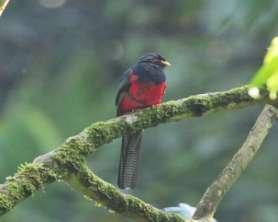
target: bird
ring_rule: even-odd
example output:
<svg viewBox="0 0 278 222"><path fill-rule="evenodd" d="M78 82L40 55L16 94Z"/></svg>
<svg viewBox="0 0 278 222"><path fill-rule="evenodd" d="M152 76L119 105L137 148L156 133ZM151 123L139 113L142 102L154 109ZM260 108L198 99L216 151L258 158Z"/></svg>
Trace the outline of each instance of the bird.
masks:
<svg viewBox="0 0 278 222"><path fill-rule="evenodd" d="M163 70L166 67L171 65L168 61L159 54L153 52L151 53L147 53L140 57L139 58L138 62L125 71L121 78L117 93L115 102L117 109L117 116L119 116L130 113L136 110L160 104L162 102L167 84L165 74ZM134 132L126 132L122 137L122 141L118 173L118 178L117 183L120 189L135 189L137 182L137 178L139 155L140 147L142 139L142 130Z"/></svg>

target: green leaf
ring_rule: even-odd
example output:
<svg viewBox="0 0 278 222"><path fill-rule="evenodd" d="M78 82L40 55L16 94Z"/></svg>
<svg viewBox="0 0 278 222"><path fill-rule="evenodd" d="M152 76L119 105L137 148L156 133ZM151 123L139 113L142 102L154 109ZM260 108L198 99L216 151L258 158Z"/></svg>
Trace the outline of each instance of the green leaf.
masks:
<svg viewBox="0 0 278 222"><path fill-rule="evenodd" d="M270 46L265 56L263 64L259 70L256 73L253 79L251 80L250 84L252 88L257 87L263 87L265 84L269 92L270 99L276 99L276 95L278 91L278 37L275 37L272 41Z"/></svg>
<svg viewBox="0 0 278 222"><path fill-rule="evenodd" d="M7 6L10 0L0 0L0 17Z"/></svg>

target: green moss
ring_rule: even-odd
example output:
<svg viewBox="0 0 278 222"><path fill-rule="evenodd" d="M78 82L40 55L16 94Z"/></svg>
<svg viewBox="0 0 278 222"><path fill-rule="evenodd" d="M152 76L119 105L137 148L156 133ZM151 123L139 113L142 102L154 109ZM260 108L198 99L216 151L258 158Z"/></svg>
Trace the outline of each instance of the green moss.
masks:
<svg viewBox="0 0 278 222"><path fill-rule="evenodd" d="M136 198L126 195L121 194L115 187L102 180L89 171L84 165L86 156L93 153L101 145L109 142L127 132L136 132L146 128L153 127L162 123L184 119L193 116L199 116L222 109L232 109L240 107L244 105L266 101L267 94L262 94L262 99L254 101L247 93L248 86L245 86L227 91L193 96L179 100L166 102L166 103L139 111L129 116L118 117L104 122L100 122L93 124L77 135L69 138L60 146L46 158L48 162L46 164L32 163L23 164L19 167L18 171L13 177L9 177L4 187L0 187L0 215L7 211L16 205L18 202L31 195L36 191L43 188L44 184L52 182L60 178L67 180L83 192L84 194L115 211L135 216L139 214L143 215L151 221L169 221L169 215L151 206ZM171 221L181 221L180 218L171 217Z"/></svg>
<svg viewBox="0 0 278 222"><path fill-rule="evenodd" d="M110 142L117 137L121 135L126 126L120 117L118 117L106 122L99 122L90 126L90 127L86 129L87 134L88 132L88 137L89 141L95 145L95 147L97 147L105 143L109 143Z"/></svg>
<svg viewBox="0 0 278 222"><path fill-rule="evenodd" d="M40 164L34 163L25 163L19 166L18 171L13 177L8 177L4 186L0 187L0 214L2 214L14 207L16 203L27 197L31 195L38 190L43 188L44 184L52 182L56 179L56 175L52 170L47 168Z"/></svg>
<svg viewBox="0 0 278 222"><path fill-rule="evenodd" d="M154 221L158 222L165 221L175 221L179 222L184 221L178 216L166 213L150 205L135 197L121 193L117 188L110 184L104 181L88 169L86 165L81 165L79 171L74 175L72 175L65 180L76 189L80 191L85 195L90 198L95 200L97 206L102 206L121 214L134 218L144 218L148 221Z"/></svg>
<svg viewBox="0 0 278 222"><path fill-rule="evenodd" d="M56 178L56 176L51 170L44 167L40 164L30 163L25 163L20 166L18 171L16 175L7 179L7 188L9 195L13 197L16 201L20 200L24 197L31 195L38 190L42 188L45 183L53 182Z"/></svg>
<svg viewBox="0 0 278 222"><path fill-rule="evenodd" d="M8 196L0 193L0 215L2 215L6 212L10 210L14 206L14 202L9 199Z"/></svg>
<svg viewBox="0 0 278 222"><path fill-rule="evenodd" d="M252 98L247 95L247 87L239 87L241 88L236 88L229 91L193 96L175 101L171 101L166 103L139 111L133 114L135 118L135 121L127 121L127 116L118 117L105 122L100 122L93 124L87 128L81 133L73 137L70 137L57 151L55 157L56 161L58 161L60 165L63 165L74 170L76 167L74 163L78 164L84 161L84 157L92 153L100 146L106 143L110 143L113 139L117 138L126 132L137 132L145 128L152 127L164 122L175 121L193 116L198 116L223 108L233 108L242 103L252 102Z"/></svg>

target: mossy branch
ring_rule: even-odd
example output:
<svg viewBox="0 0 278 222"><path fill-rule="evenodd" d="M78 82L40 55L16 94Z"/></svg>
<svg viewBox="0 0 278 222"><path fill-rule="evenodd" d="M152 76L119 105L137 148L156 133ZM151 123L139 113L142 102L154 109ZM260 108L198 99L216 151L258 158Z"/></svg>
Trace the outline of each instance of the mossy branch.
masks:
<svg viewBox="0 0 278 222"><path fill-rule="evenodd" d="M0 15L1 17L3 13L10 1L11 0L0 0Z"/></svg>
<svg viewBox="0 0 278 222"><path fill-rule="evenodd" d="M238 151L233 157L229 163L218 177L207 190L201 199L198 205L197 204L197 209L193 217L197 220L204 218L212 218L219 204L228 190L229 190L242 173L250 163L260 148L269 131L272 126L273 119L277 119L278 114L278 110L272 106L268 105L267 104L259 116L255 124L249 133L245 141Z"/></svg>
<svg viewBox="0 0 278 222"><path fill-rule="evenodd" d="M22 166L13 177L9 177L3 185L0 185L0 215L2 215L10 210L19 202L30 196L31 194L40 189L46 184L53 182L58 179L77 172L80 167L80 164L84 162L86 156L93 153L97 148L106 143L110 143L114 139L119 137L126 132L136 131L155 126L162 123L182 120L191 117L196 117L213 112L224 110L239 108L257 103L263 103L267 102L267 96L265 93L260 99L255 100L248 95L248 87L244 86L226 91L210 93L192 96L174 101L166 102L158 106L149 108L103 122L98 122L88 127L75 136L68 138L63 144L53 151L37 158L33 163Z"/></svg>
<svg viewBox="0 0 278 222"><path fill-rule="evenodd" d="M53 182L57 179L55 172L51 168L47 168L40 163L28 163L20 166L17 173L14 176L5 178L7 183L0 185L0 215L2 215L11 209L17 204L24 199L28 197L38 190L42 188L46 184Z"/></svg>
<svg viewBox="0 0 278 222"><path fill-rule="evenodd" d="M175 214L167 213L131 195L123 193L113 185L103 180L96 175L84 164L82 164L79 169L76 173L70 174L63 179L72 187L76 190L79 191L88 198L96 201L98 205L106 207L112 211L131 218L141 221L166 222L186 222L185 220Z"/></svg>

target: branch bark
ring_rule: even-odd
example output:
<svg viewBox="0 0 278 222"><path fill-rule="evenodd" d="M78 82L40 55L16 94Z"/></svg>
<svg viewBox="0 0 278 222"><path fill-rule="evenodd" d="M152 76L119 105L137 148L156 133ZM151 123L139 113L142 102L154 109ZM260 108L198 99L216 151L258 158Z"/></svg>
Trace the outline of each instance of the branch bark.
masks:
<svg viewBox="0 0 278 222"><path fill-rule="evenodd" d="M141 222L143 221L164 222L186 222L185 220L175 214L167 213L155 207L150 204L146 203L140 199L128 194L123 193L113 185L103 180L97 176L83 163L75 174L70 174L63 179L76 190L81 192L84 195L90 199L97 201L97 203L115 212L125 216L130 217Z"/></svg>
<svg viewBox="0 0 278 222"><path fill-rule="evenodd" d="M267 102L267 96L265 92L259 100L255 100L248 95L248 87L244 86L226 91L196 95L174 101L170 101L157 106L145 109L131 114L108 120L108 121L95 123L85 129L80 133L67 139L61 146L51 152L36 158L33 163L21 166L17 173L12 177L8 177L5 183L0 186L0 215L4 214L14 207L21 201L28 197L36 191L40 189L46 184L51 183L70 174L75 172L84 161L86 156L93 153L97 148L106 143L110 143L114 139L119 137L126 132L130 132L152 127L165 122L176 121L193 117L198 117L210 113L222 110L226 110L240 108L257 103L263 103Z"/></svg>
<svg viewBox="0 0 278 222"><path fill-rule="evenodd" d="M269 131L272 126L272 123L275 118L277 118L278 113L277 109L267 104L259 116L255 124L249 133L245 141L241 147L229 163L215 181L211 185L204 194L197 206L197 209L193 217L194 219L198 220L202 218L212 218L219 204L223 198L226 193L232 186L250 163L260 148Z"/></svg>

